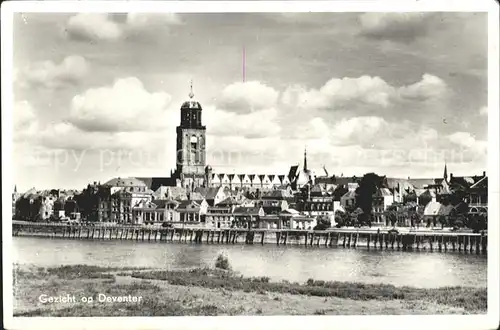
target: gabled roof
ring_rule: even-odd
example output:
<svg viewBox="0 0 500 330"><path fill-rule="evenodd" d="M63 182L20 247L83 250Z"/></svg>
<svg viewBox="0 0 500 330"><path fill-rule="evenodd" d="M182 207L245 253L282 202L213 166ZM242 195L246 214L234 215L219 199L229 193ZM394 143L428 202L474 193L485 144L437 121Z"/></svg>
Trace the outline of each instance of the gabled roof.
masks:
<svg viewBox="0 0 500 330"><path fill-rule="evenodd" d="M157 200L152 200L152 204L153 203L156 205L158 209L162 209L166 208L166 206L169 201L170 200L164 199L155 199Z"/></svg>
<svg viewBox="0 0 500 330"><path fill-rule="evenodd" d="M127 197L132 195L132 193L122 189L121 189L117 191L112 194L112 196L116 197L123 196L127 196Z"/></svg>
<svg viewBox="0 0 500 330"><path fill-rule="evenodd" d="M198 201L202 201L204 200L204 196L200 193L198 192L192 192L187 195L189 195L189 199L191 200Z"/></svg>
<svg viewBox="0 0 500 330"><path fill-rule="evenodd" d="M220 187L208 187L210 188L202 187L196 187L194 191L199 193L207 200L211 200L215 199L216 195L219 193Z"/></svg>
<svg viewBox="0 0 500 330"><path fill-rule="evenodd" d="M349 191L344 194L341 198L341 199L344 198L354 198L356 197L356 193L353 189L352 191Z"/></svg>
<svg viewBox="0 0 500 330"><path fill-rule="evenodd" d="M277 190L272 190L262 195L262 198L265 199L284 199L291 196L286 189L275 189Z"/></svg>
<svg viewBox="0 0 500 330"><path fill-rule="evenodd" d="M298 211L294 209L290 208L289 209L282 211L281 214L288 214L293 216L294 215L298 215L301 213Z"/></svg>
<svg viewBox="0 0 500 330"><path fill-rule="evenodd" d="M311 195L320 196L324 195L326 192L325 188L322 185L316 184L311 188Z"/></svg>
<svg viewBox="0 0 500 330"><path fill-rule="evenodd" d="M488 185L488 178L489 177L485 176L470 187L471 188L487 187Z"/></svg>
<svg viewBox="0 0 500 330"><path fill-rule="evenodd" d="M453 206L451 205L446 205L446 206L438 202L431 201L425 206L424 213L425 216L441 216L441 215L445 216L449 215L449 214L453 208Z"/></svg>
<svg viewBox="0 0 500 330"><path fill-rule="evenodd" d="M22 197L26 198L30 196L31 195L37 194L37 191L35 187L34 187L30 189L23 194Z"/></svg>
<svg viewBox="0 0 500 330"><path fill-rule="evenodd" d="M339 186L343 186L347 187L349 183L359 183L359 180L362 179L355 176L351 177L345 177L341 176L343 177L334 177L333 179L333 183Z"/></svg>
<svg viewBox="0 0 500 330"><path fill-rule="evenodd" d="M231 196L228 197L216 205L226 206L224 205L239 205L240 203L235 197Z"/></svg>
<svg viewBox="0 0 500 330"><path fill-rule="evenodd" d="M486 176L452 176L449 181L450 185L450 186L454 186L458 185L463 187L464 188L469 188L483 179Z"/></svg>
<svg viewBox="0 0 500 330"><path fill-rule="evenodd" d="M198 202L194 201L184 200L186 201L180 201L178 206L177 210L190 209L196 209L200 207L201 206Z"/></svg>
<svg viewBox="0 0 500 330"><path fill-rule="evenodd" d="M233 213L233 214L252 215L259 215L259 213L261 209L261 207L236 207Z"/></svg>
<svg viewBox="0 0 500 330"><path fill-rule="evenodd" d="M104 185L114 187L134 187L138 186L142 187L147 185L142 181L134 177L124 178L117 177L110 180L105 183L104 184Z"/></svg>
<svg viewBox="0 0 500 330"><path fill-rule="evenodd" d="M416 189L421 189L425 188L429 185L433 185L437 183L436 182L435 179L431 178L419 178L415 179L408 179L408 182Z"/></svg>
<svg viewBox="0 0 500 330"><path fill-rule="evenodd" d="M375 196L380 197L384 197L393 196L393 195L389 189L387 188L379 188L374 195Z"/></svg>
<svg viewBox="0 0 500 330"><path fill-rule="evenodd" d="M288 176L289 180L292 181L297 177L298 173L297 174L299 166L300 165L292 165L290 168Z"/></svg>

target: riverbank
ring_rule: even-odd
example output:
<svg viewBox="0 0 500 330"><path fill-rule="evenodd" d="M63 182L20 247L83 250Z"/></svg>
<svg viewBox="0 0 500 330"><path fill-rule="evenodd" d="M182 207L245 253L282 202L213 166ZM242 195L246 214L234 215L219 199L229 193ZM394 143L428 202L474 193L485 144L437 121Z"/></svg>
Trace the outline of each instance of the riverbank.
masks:
<svg viewBox="0 0 500 330"><path fill-rule="evenodd" d="M55 238L98 240L124 240L205 244L231 244L262 245L267 244L305 246L313 246L329 248L339 247L346 248L365 247L371 249L386 249L408 251L422 250L439 251L457 251L466 253L487 254L487 233L471 233L443 231L411 231L385 230L375 231L364 228L350 229L331 229L322 231L285 229L251 229L181 228L136 227L119 225L113 226L105 226L101 224L89 224L69 225L45 223L30 223L13 220L12 229L13 236L25 236Z"/></svg>
<svg viewBox="0 0 500 330"><path fill-rule="evenodd" d="M487 311L487 288L452 287L435 289L421 289L378 284L366 284L346 282L329 282L310 280L305 283L271 282L269 278L247 278L233 272L216 269L166 270L129 268L108 268L81 265L47 268L24 265L14 265L14 316L136 316L229 315L348 315L441 314L481 314ZM64 302L42 303L49 297L68 297L75 297ZM141 297L140 302L122 301L112 301L113 297ZM93 302L82 302L82 297L93 297ZM110 297L109 301L98 301L103 296Z"/></svg>

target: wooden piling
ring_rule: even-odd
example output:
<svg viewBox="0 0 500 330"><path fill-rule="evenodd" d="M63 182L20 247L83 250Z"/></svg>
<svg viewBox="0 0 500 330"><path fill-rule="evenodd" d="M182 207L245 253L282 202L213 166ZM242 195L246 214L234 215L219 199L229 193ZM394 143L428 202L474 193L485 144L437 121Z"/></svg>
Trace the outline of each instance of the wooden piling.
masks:
<svg viewBox="0 0 500 330"><path fill-rule="evenodd" d="M358 246L359 236L359 232L357 232L355 238L354 247L357 248Z"/></svg>
<svg viewBox="0 0 500 330"><path fill-rule="evenodd" d="M288 232L289 231L285 232L283 245L284 244L286 247L288 237Z"/></svg>
<svg viewBox="0 0 500 330"><path fill-rule="evenodd" d="M350 248L351 247L352 233L350 233L348 239L347 247Z"/></svg>
<svg viewBox="0 0 500 330"><path fill-rule="evenodd" d="M487 251L487 238L482 232L480 237L481 243L481 251L484 255Z"/></svg>
<svg viewBox="0 0 500 330"><path fill-rule="evenodd" d="M369 250L370 246L371 236L373 235L369 234L368 233L367 240L367 247Z"/></svg>
<svg viewBox="0 0 500 330"><path fill-rule="evenodd" d="M214 243L214 239L215 231L213 230L211 230L211 243L213 244Z"/></svg>

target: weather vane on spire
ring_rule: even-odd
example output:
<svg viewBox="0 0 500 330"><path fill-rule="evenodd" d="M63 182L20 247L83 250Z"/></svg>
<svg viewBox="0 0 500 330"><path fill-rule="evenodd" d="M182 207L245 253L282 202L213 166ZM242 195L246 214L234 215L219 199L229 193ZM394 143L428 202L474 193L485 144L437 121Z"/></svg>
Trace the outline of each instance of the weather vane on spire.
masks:
<svg viewBox="0 0 500 330"><path fill-rule="evenodd" d="M190 90L189 97L192 99L194 97L193 88L193 79L191 79L190 84Z"/></svg>

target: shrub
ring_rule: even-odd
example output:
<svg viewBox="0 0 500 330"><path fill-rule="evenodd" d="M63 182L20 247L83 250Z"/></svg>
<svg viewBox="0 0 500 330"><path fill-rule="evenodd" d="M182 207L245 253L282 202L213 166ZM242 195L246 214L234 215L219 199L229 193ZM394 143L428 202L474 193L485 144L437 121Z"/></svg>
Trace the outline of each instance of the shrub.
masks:
<svg viewBox="0 0 500 330"><path fill-rule="evenodd" d="M220 253L216 260L215 265L215 267L220 269L229 270L231 269L231 266L227 257Z"/></svg>

